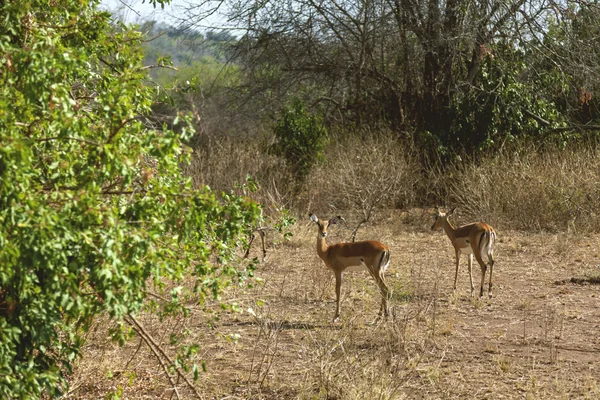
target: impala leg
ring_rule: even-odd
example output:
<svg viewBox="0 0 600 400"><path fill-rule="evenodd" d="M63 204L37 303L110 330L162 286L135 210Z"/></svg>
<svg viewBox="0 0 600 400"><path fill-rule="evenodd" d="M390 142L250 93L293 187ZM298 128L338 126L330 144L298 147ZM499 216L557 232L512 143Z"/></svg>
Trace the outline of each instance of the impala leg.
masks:
<svg viewBox="0 0 600 400"><path fill-rule="evenodd" d="M378 316L373 323L377 323L380 319L383 314L387 320L389 313L388 304L388 300L390 296L390 292L388 287L385 281L384 274L380 271L375 271L368 267L367 269L377 285L380 291L381 297L382 295L382 300Z"/></svg>
<svg viewBox="0 0 600 400"><path fill-rule="evenodd" d="M461 251L458 249L456 249L456 263L455 276L453 290L456 291L458 273L460 260Z"/></svg>
<svg viewBox="0 0 600 400"><path fill-rule="evenodd" d="M249 236L250 238L249 243L248 241L247 249L243 257L244 259L248 258L251 248L252 244L255 239L255 236L253 232L250 232Z"/></svg>
<svg viewBox="0 0 600 400"><path fill-rule="evenodd" d="M263 255L262 262L265 262L267 255L267 253L265 245L265 232L262 230L259 231L259 232L261 240Z"/></svg>
<svg viewBox="0 0 600 400"><path fill-rule="evenodd" d="M373 324L380 320L382 313L387 320L389 313L388 304L388 300L390 297L390 290L385 282L385 272L381 269L381 265L377 268L370 268L365 264L364 260L361 260L363 266L366 267L373 279L377 285L381 294L381 307L379 307L379 313Z"/></svg>
<svg viewBox="0 0 600 400"><path fill-rule="evenodd" d="M480 253L475 253L475 256L481 268L481 276L480 293L479 297L481 298L483 295L483 287L485 280L485 276L487 268L487 266L483 260Z"/></svg>
<svg viewBox="0 0 600 400"><path fill-rule="evenodd" d="M376 283L378 284L382 298L381 306L379 316L383 315L387 318L389 314L388 303L390 296L390 292L388 287L385 281L385 279L382 273L375 274L378 278L376 278Z"/></svg>
<svg viewBox="0 0 600 400"><path fill-rule="evenodd" d="M342 274L341 272L337 272L335 273L336 283L336 310L333 322L337 322L339 320L340 314L340 298L341 292Z"/></svg>
<svg viewBox="0 0 600 400"><path fill-rule="evenodd" d="M493 268L494 264L493 251L490 251L489 256L490 274L489 281L489 285L488 294L489 298L492 298L492 278Z"/></svg>
<svg viewBox="0 0 600 400"><path fill-rule="evenodd" d="M468 271L470 280L471 290L471 297L474 297L474 287L472 275L472 270L473 254L469 254L468 259Z"/></svg>

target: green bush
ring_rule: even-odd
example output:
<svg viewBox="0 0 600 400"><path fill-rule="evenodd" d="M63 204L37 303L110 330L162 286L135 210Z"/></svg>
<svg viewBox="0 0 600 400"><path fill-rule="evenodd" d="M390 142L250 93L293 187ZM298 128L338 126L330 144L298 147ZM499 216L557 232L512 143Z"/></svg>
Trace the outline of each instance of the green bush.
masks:
<svg viewBox="0 0 600 400"><path fill-rule="evenodd" d="M216 295L228 281L245 278L232 262L237 244L247 236L248 229L255 224L260 212L258 204L232 194L217 195L208 189L194 190L189 179L182 174L180 166L190 158L182 142L194 134L183 115L171 123L177 130L150 126L146 121L154 101L154 88L145 84L147 71L142 64L142 34L126 26L111 26L110 14L96 10L100 1L64 0L58 7L47 1L25 2L0 2L0 201L0 399L58 396L68 388L66 377L80 351L86 333L97 314L107 314L124 328L114 332L115 339L126 340L131 332L123 320L141 310L149 291L160 293L167 302L154 309L162 315L186 311L177 294L184 291L182 280L194 279L197 300ZM177 289L163 294L168 280ZM218 257L222 264L210 263Z"/></svg>
<svg viewBox="0 0 600 400"><path fill-rule="evenodd" d="M300 184L304 183L315 163L322 158L323 153L327 140L327 129L324 127L320 118L309 113L301 101L297 99L291 106L285 107L282 111L282 116L275 126L274 131L277 141L271 149L273 153L284 158L292 171L298 183Z"/></svg>
<svg viewBox="0 0 600 400"><path fill-rule="evenodd" d="M441 140L448 149L460 152L464 150L471 153L483 150L498 149L504 144L513 142L520 138L534 138L540 142L549 137L552 129L561 125L561 116L554 103L542 97L536 89L537 83L526 79L528 68L521 53L499 45L493 49L497 57L485 56L474 84L467 92L457 94L452 105L453 122L450 128L448 137L442 137Z"/></svg>

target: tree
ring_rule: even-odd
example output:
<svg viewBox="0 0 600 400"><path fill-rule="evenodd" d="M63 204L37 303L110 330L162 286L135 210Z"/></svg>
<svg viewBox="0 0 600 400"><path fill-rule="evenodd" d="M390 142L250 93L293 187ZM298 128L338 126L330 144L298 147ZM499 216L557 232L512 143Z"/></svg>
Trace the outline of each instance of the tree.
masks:
<svg viewBox="0 0 600 400"><path fill-rule="evenodd" d="M373 0L296 0L288 2L205 0L198 6L191 6L186 15L190 23L220 8L229 10L228 19L245 33L234 46L245 77L239 91L240 95L270 112L291 96L299 96L311 107L321 107L327 124L338 122L351 127L384 122L397 130L415 132L414 139L426 148L437 147L446 151L481 148L482 144L503 142L498 137L507 132L538 124L540 129L525 129L542 137L552 133L558 127L545 117L554 113L554 103L568 101L569 116L588 122L595 116L595 71L598 58L596 3L578 0L564 2L515 0L469 1ZM472 122L461 118L492 115L517 116L521 121L512 128L505 130L497 125L498 118ZM506 67L509 76L495 78L497 83L507 82L512 88L492 87L486 76L491 63L491 68ZM508 102L493 113L483 109L465 113L463 107L483 104L486 108L502 97ZM534 106L507 104L520 98L533 101ZM460 130L466 124L477 131L476 136L467 136ZM527 92L520 96L506 96L513 89ZM540 109L547 109L547 115L537 115ZM492 138L485 132L502 132ZM547 70L550 74L548 79L542 76ZM479 130L478 124L483 124L484 133ZM534 104L540 98L544 105ZM515 69L520 74L512 76Z"/></svg>
<svg viewBox="0 0 600 400"><path fill-rule="evenodd" d="M348 1L296 0L289 2L265 2L250 0L242 2L212 1L201 2L204 7L193 6L188 13L190 23L195 20L194 11L220 7L222 2L229 4L229 20L234 21L247 33L237 45L239 57L252 77L251 82L261 83L260 77L272 79L271 86L293 91L303 87L308 91L315 86L319 87L312 99L326 102L337 111L348 113L356 121L368 120L371 116L387 119L394 124L414 123L426 130L444 129L448 121L447 111L455 90L466 90L476 77L480 66L480 54L482 49L515 24L518 11L523 7L525 0L516 0L484 2L477 1L353 0ZM265 70L277 72L273 74L265 74ZM273 81L281 84L272 86Z"/></svg>
<svg viewBox="0 0 600 400"><path fill-rule="evenodd" d="M233 262L237 240L243 240L259 215L259 206L243 196L213 193L207 188L195 190L179 168L190 156L182 142L193 134L183 114L172 122L173 129L152 125L147 118L154 100L152 87L144 83L148 69L142 66L141 33L123 25L111 26L110 15L97 9L99 1L71 0L61 1L0 2L0 256L0 398L37 398L43 394L57 395L66 389L65 375L80 352L84 334L97 314L106 313L118 321L139 312L150 290L162 291L166 280L178 281L193 276L198 301L218 293L224 282L244 278L244 271ZM183 311L175 291L160 313ZM123 341L127 336L127 328L112 333Z"/></svg>
<svg viewBox="0 0 600 400"><path fill-rule="evenodd" d="M532 40L530 44L532 53L531 74L543 80L538 87L547 97L555 101L577 130L591 123L597 124L600 117L600 105L597 96L600 86L600 64L599 60L600 46L597 39L600 29L599 19L600 15L600 4L596 2L571 1L564 3L558 3L548 8L545 18L526 18L527 32L542 40ZM542 36L536 33L541 31L547 32ZM598 130L597 126L593 129Z"/></svg>

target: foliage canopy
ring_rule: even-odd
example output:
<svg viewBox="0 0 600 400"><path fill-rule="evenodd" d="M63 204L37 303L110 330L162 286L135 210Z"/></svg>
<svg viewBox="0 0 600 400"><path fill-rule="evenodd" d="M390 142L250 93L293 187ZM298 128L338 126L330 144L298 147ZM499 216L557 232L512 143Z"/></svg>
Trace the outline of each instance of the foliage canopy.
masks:
<svg viewBox="0 0 600 400"><path fill-rule="evenodd" d="M172 121L177 131L154 125L147 119L154 101L153 88L145 83L147 72L142 63L141 34L125 25L111 26L110 15L97 9L99 1L69 0L56 3L51 1L1 2L0 9L0 194L0 398L37 398L43 393L57 395L66 389L65 375L80 352L83 336L95 316L106 311L115 320L139 311L149 290L163 291L165 280L180 281L184 275L195 277L196 300L218 293L224 279L244 278L232 261L237 241L258 218L260 206L244 197L231 194L215 194L207 188L194 190L179 168L190 156L181 142L194 133L183 114ZM158 312L174 312L182 308L174 291L170 305ZM219 257L220 265L211 264L212 256ZM113 332L122 340L127 331Z"/></svg>

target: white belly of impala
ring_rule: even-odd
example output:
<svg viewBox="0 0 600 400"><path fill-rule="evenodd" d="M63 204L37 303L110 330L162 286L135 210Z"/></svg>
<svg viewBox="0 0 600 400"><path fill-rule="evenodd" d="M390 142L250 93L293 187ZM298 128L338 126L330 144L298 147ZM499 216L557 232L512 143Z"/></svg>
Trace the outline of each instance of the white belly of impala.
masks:
<svg viewBox="0 0 600 400"><path fill-rule="evenodd" d="M344 268L344 272L350 272L363 271L367 271L367 269L365 265L363 264L359 265L354 265L350 266L345 269Z"/></svg>
<svg viewBox="0 0 600 400"><path fill-rule="evenodd" d="M471 246L467 246L469 247L461 248L460 250L462 255L463 254L473 254L473 250L472 250Z"/></svg>

